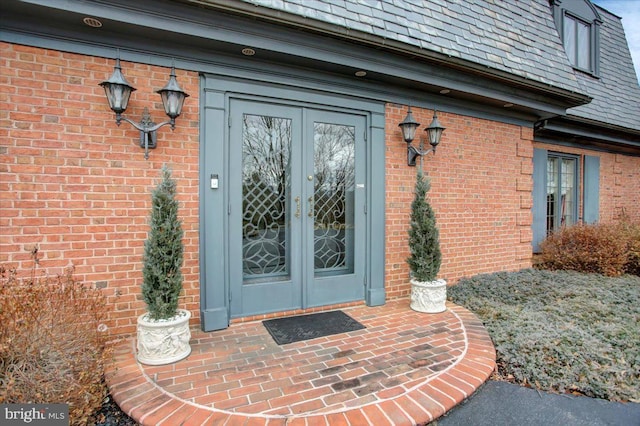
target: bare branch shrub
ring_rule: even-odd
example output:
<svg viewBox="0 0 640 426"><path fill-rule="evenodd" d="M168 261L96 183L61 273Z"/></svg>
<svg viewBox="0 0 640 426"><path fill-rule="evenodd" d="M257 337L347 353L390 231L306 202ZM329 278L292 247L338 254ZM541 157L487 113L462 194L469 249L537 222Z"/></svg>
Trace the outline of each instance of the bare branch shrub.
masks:
<svg viewBox="0 0 640 426"><path fill-rule="evenodd" d="M628 272L633 273L640 260L640 226L624 222L620 224L603 224L585 225L581 224L564 228L552 234L540 244L541 252L536 265L541 269L560 270L571 270L588 273L598 273L609 276L618 276Z"/></svg>
<svg viewBox="0 0 640 426"><path fill-rule="evenodd" d="M18 279L16 271L0 266L0 365L0 403L68 403L71 424L86 424L93 413L99 409L106 395L106 387L103 381L106 337L101 324L105 314L105 300L100 290L80 283L73 276L73 268L68 268L64 275L36 277L37 250L34 250L34 268L29 278Z"/></svg>
<svg viewBox="0 0 640 426"><path fill-rule="evenodd" d="M635 223L625 220L620 225L622 236L627 242L627 259L623 270L627 273L640 276L640 224Z"/></svg>

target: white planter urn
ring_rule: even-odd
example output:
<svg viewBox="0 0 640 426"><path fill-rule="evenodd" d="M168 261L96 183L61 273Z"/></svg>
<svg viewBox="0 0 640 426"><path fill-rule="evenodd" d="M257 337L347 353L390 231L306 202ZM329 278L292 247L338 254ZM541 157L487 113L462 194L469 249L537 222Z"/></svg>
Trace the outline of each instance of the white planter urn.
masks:
<svg viewBox="0 0 640 426"><path fill-rule="evenodd" d="M424 282L411 279L411 309L419 312L428 313L439 313L446 310L446 290L447 284L444 279L440 279L433 281L428 281Z"/></svg>
<svg viewBox="0 0 640 426"><path fill-rule="evenodd" d="M189 321L191 314L188 310L179 309L177 314L172 318L164 320L151 320L148 313L139 316L137 322L137 360L143 364L152 365L161 365L176 362L187 357L191 352L191 348L189 343L191 335L189 327Z"/></svg>

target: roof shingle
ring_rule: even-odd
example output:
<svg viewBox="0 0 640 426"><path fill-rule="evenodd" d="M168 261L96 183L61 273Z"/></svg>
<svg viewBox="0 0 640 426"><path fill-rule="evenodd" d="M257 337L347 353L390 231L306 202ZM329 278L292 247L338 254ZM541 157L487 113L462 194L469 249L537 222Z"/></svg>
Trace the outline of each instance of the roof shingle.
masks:
<svg viewBox="0 0 640 426"><path fill-rule="evenodd" d="M329 1L305 0L242 0L249 3L287 12L400 42L457 57L498 70L521 76L545 84L574 92L582 92L582 88L565 55L547 0L528 1L508 0L495 1L485 0L470 1L466 0L359 0L355 1L333 0ZM330 13L326 10L330 4Z"/></svg>

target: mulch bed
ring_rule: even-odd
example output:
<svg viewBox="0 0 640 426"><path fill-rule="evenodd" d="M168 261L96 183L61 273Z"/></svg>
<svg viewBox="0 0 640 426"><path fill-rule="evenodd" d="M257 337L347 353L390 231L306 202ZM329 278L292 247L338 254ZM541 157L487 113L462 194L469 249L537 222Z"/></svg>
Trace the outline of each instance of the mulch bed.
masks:
<svg viewBox="0 0 640 426"><path fill-rule="evenodd" d="M95 415L95 426L138 426L140 425L123 412L117 404L113 400L109 394L105 399L105 400L100 410Z"/></svg>

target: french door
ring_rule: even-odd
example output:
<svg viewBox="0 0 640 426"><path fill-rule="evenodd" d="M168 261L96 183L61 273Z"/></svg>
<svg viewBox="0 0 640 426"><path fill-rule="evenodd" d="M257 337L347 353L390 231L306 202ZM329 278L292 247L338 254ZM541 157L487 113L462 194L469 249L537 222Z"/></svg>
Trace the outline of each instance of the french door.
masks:
<svg viewBox="0 0 640 426"><path fill-rule="evenodd" d="M228 251L231 299L230 312L232 317L304 308L364 299L365 219L366 196L365 187L365 132L366 120L364 116L302 107L243 100L230 100L229 165L230 175Z"/></svg>

